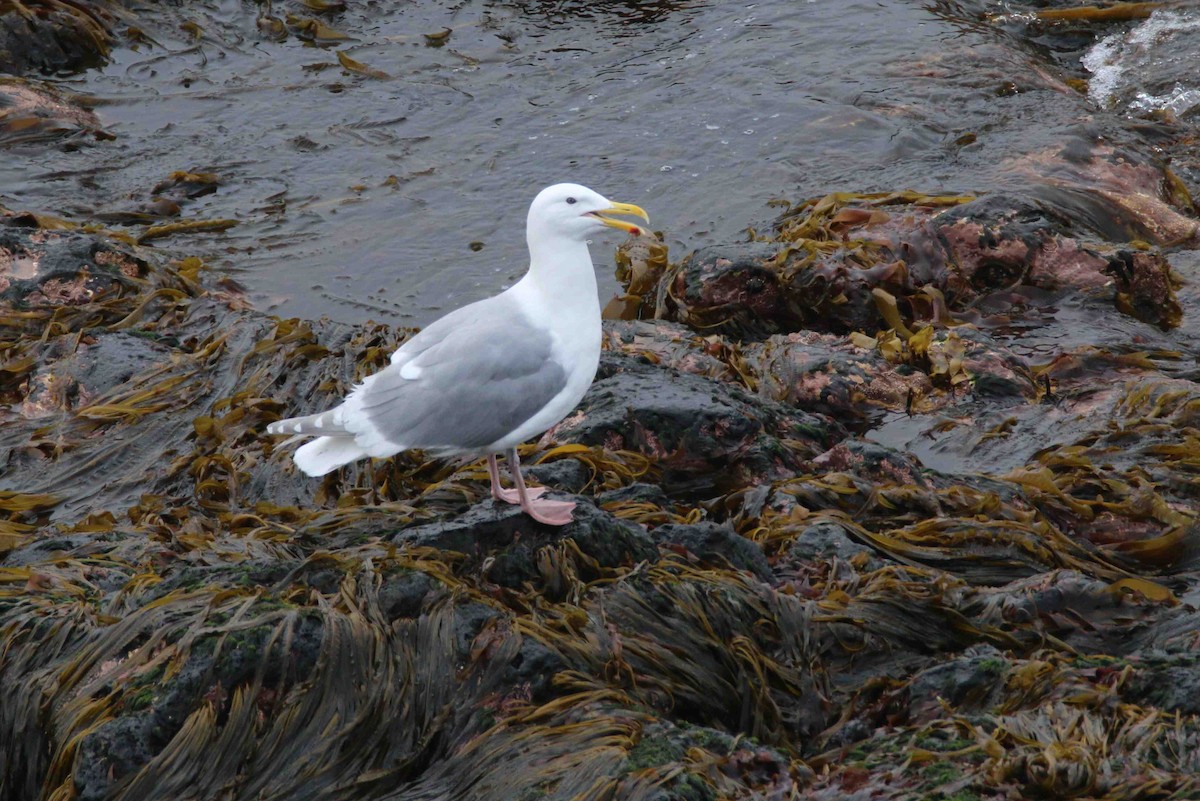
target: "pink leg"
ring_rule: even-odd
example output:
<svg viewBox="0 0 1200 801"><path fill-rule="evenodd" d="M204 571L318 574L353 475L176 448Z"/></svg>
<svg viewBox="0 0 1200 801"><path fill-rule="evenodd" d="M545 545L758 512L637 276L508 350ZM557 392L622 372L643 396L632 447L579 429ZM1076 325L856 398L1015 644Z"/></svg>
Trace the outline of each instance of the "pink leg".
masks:
<svg viewBox="0 0 1200 801"><path fill-rule="evenodd" d="M520 494L515 490L504 489L501 485L496 454L492 454L487 457L488 470L491 481L491 494L494 499L511 504L520 504ZM533 498L539 497L547 491L543 486L527 490L528 497Z"/></svg>
<svg viewBox="0 0 1200 801"><path fill-rule="evenodd" d="M576 505L575 503L549 500L538 500L536 495L527 489L520 471L519 458L515 448L509 450L506 455L517 491L522 510L537 521L549 525L558 526L565 525L573 520L572 512Z"/></svg>

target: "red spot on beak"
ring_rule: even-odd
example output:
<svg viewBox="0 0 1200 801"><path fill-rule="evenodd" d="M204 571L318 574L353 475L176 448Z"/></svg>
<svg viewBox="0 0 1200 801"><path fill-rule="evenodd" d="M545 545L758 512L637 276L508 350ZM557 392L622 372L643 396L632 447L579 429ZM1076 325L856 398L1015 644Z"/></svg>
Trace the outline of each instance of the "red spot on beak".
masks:
<svg viewBox="0 0 1200 801"><path fill-rule="evenodd" d="M634 236L640 236L641 232L639 228L635 227L631 228L630 233Z"/></svg>

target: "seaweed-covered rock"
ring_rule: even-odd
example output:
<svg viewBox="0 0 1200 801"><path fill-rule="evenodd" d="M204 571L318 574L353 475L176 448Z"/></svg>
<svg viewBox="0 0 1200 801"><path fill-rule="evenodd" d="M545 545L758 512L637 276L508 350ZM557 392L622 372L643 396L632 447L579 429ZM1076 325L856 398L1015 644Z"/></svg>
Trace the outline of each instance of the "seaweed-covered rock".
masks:
<svg viewBox="0 0 1200 801"><path fill-rule="evenodd" d="M1179 324L1179 308L1167 257L1150 249L1131 262L1125 243L1140 242L1164 247L1197 240L1199 228L1187 190L1157 159L1134 154L1081 132L1071 147L1032 158L1042 170L1035 173L1025 161L1014 168L1029 176L1028 188L985 196L922 196L915 193L831 195L795 205L777 219L774 232L759 241L710 246L667 268L661 280L656 316L685 323L697 331L754 339L805 329L834 333L869 332L885 327L907 333L926 323L985 322L999 298L1029 289L1107 292L1119 310L1168 329ZM1119 275L1115 298L1105 277Z"/></svg>
<svg viewBox="0 0 1200 801"><path fill-rule="evenodd" d="M89 135L98 139L112 138L111 134L104 132L97 116L76 97L67 94L50 84L22 79L0 77L0 146L56 141L72 144L82 135Z"/></svg>
<svg viewBox="0 0 1200 801"><path fill-rule="evenodd" d="M960 711L985 710L996 704L1003 695L1004 682L1012 668L1001 652L993 646L985 645L970 649L960 657L929 668L915 675L908 684L908 702L917 721L931 717L939 717L942 710L942 704L948 704Z"/></svg>
<svg viewBox="0 0 1200 801"><path fill-rule="evenodd" d="M483 572L491 580L505 586L518 587L524 582L543 577L544 558L541 551L548 546L553 547L568 539L574 542L579 553L600 567L611 568L655 558L657 551L651 539L642 528L614 517L586 502L577 503L572 522L562 527L547 526L532 520L515 505L495 502L489 499L454 519L413 526L402 530L391 538L394 543L459 552L481 561L485 556L489 565Z"/></svg>
<svg viewBox="0 0 1200 801"><path fill-rule="evenodd" d="M776 265L777 247L768 243L753 242L706 247L692 254L661 283L659 305L674 319L697 329L734 330L760 336L799 328L804 320L797 303L790 299L786 288L781 282Z"/></svg>
<svg viewBox="0 0 1200 801"><path fill-rule="evenodd" d="M86 0L69 4L49 2L42 0L26 0L0 10L0 72L23 74L38 72L53 73L72 71L100 64L107 53L115 20L114 9L107 0Z"/></svg>
<svg viewBox="0 0 1200 801"><path fill-rule="evenodd" d="M830 519L819 519L802 529L791 541L785 555L791 560L809 562L817 560L828 560L836 558L847 562L860 557L866 557L865 569L876 569L882 565L881 561L874 558L875 552L872 548L855 540L844 525Z"/></svg>
<svg viewBox="0 0 1200 801"><path fill-rule="evenodd" d="M846 435L840 425L825 417L785 408L754 397L736 388L717 384L622 357L606 355L597 379L574 413L551 430L550 436L560 441L602 445L610 449L631 449L650 455L663 471L664 487L674 494L711 495L780 477L796 469L799 464Z"/></svg>
<svg viewBox="0 0 1200 801"><path fill-rule="evenodd" d="M608 324L608 349L671 367L683 372L742 385L764 397L810 411L825 413L853 428L862 430L878 422L884 411L926 412L969 400L995 398L1036 401L1044 394L1027 359L985 332L968 325L938 331L929 326L905 339L888 333L876 337L827 335L807 331L769 337L760 342L740 343L718 335L696 336L674 324L656 320Z"/></svg>
<svg viewBox="0 0 1200 801"><path fill-rule="evenodd" d="M1151 652L1138 659L1129 661L1135 669L1123 696L1129 702L1162 709L1167 712L1176 712L1188 715L1200 715L1200 659L1192 651L1169 655L1162 652ZM1119 663L1114 669L1122 667Z"/></svg>
<svg viewBox="0 0 1200 801"><path fill-rule="evenodd" d="M561 459L535 465L528 468L528 473L534 477L541 483L571 493L581 493L593 478L592 474L582 462L571 459Z"/></svg>
<svg viewBox="0 0 1200 801"><path fill-rule="evenodd" d="M84 305L114 297L135 295L143 284L138 282L147 276L146 263L123 248L97 235L71 230L72 224L45 221L67 230L44 230L41 221L32 214L10 215L0 218L0 300L17 308Z"/></svg>
<svg viewBox="0 0 1200 801"><path fill-rule="evenodd" d="M736 569L745 570L764 580L769 578L772 572L760 546L739 535L730 526L709 522L701 522L693 524L669 524L656 527L651 533L652 538L661 546L690 553L704 562L726 564Z"/></svg>
<svg viewBox="0 0 1200 801"><path fill-rule="evenodd" d="M1177 121L1120 119L1084 105L1069 85L999 44L894 64L894 84L939 82L992 107L1015 63L1028 72L1001 98L1010 121L1051 106L1062 141L1028 154L994 129L953 142L963 176L1006 189L983 196L835 193L791 206L759 241L703 251L672 266L660 242L642 238L623 251L621 316L672 315L691 324L645 319L606 323L603 370L581 410L541 444L522 447L528 474L579 504L575 523L552 530L490 500L484 462L453 463L414 453L358 462L313 481L262 430L271 419L320 406L381 365L409 332L384 326L278 320L255 312L195 259L180 259L42 214L3 212L0 231L0 626L0 798L174 799L179 797L413 799L840 799L1200 797L1200 730L1194 694L1200 531L1197 497L1200 262L1188 189L1145 144L1152 137L1186 178L1195 149ZM141 221L216 191L221 175L179 171L153 188L163 204L117 206L100 221ZM1062 2L998 17L989 3L963 0L997 39ZM1062 107L1079 108L1095 129L1070 130ZM291 28L317 40L321 26L299 18Z"/></svg>

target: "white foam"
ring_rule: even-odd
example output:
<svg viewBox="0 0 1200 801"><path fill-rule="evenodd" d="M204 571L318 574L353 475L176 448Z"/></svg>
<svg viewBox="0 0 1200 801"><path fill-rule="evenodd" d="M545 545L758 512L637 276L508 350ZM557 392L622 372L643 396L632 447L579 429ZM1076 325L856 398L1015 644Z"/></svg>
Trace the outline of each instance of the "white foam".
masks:
<svg viewBox="0 0 1200 801"><path fill-rule="evenodd" d="M1156 66L1171 64L1179 52L1195 52L1195 47L1181 47L1176 38L1200 30L1200 16L1190 16L1170 11L1156 10L1143 22L1126 32L1111 34L1096 42L1081 58L1081 65L1093 75L1089 83L1089 98L1099 107L1110 107L1123 89L1132 89L1137 76L1154 75ZM1140 90L1129 104L1130 110L1141 111L1169 110L1179 115L1200 104L1200 80L1194 85L1188 87L1177 82L1172 91L1159 95Z"/></svg>
<svg viewBox="0 0 1200 801"><path fill-rule="evenodd" d="M1138 47L1162 44L1162 40L1169 39L1177 33L1200 29L1200 18L1191 18L1171 11L1155 10L1146 21L1130 31L1128 40L1130 44Z"/></svg>
<svg viewBox="0 0 1200 801"><path fill-rule="evenodd" d="M1177 83L1171 92L1160 95L1154 95L1140 91L1130 105L1132 109L1143 111L1155 111L1168 110L1177 115L1183 114L1200 104L1200 89L1184 87Z"/></svg>
<svg viewBox="0 0 1200 801"><path fill-rule="evenodd" d="M1125 70L1120 60L1122 49L1122 34L1111 34L1096 43L1081 59L1082 66L1094 75L1088 86L1089 98L1098 106L1107 107L1121 81L1121 77Z"/></svg>

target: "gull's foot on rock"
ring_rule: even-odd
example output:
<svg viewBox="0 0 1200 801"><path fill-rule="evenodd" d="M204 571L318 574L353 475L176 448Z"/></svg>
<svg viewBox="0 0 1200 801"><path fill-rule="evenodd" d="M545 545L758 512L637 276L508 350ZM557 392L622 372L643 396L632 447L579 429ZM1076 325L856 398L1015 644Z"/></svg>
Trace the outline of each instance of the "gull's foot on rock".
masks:
<svg viewBox="0 0 1200 801"><path fill-rule="evenodd" d="M573 518L572 513L576 506L576 502L570 502L547 500L530 500L522 506L523 511L537 521L546 525L561 526L572 522Z"/></svg>
<svg viewBox="0 0 1200 801"><path fill-rule="evenodd" d="M520 504L520 494L518 490L512 489L497 488L493 487L492 492L492 497L497 500L512 504ZM530 499L538 498L547 492L547 487L535 487L533 488L527 488L527 494Z"/></svg>

